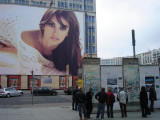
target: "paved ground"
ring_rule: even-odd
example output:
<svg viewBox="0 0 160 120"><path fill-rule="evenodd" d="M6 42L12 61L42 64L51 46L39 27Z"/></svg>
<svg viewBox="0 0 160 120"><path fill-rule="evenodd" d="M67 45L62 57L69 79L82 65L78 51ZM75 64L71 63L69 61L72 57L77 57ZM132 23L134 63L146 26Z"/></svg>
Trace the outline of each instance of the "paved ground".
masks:
<svg viewBox="0 0 160 120"><path fill-rule="evenodd" d="M76 111L71 110L71 103L64 103L62 104L51 104L33 105L18 105L10 107L4 107L0 108L0 120L79 120L78 112ZM110 118L110 119L107 118L107 114L105 112L105 119L110 120L134 120L144 120L142 119L149 120L159 120L160 118L160 110L156 110L155 112L150 115L146 118L141 118L141 112L128 112L128 117L126 118L121 118L120 112L118 111L114 111L114 118ZM90 119L88 120L94 120L96 116L96 114L92 114Z"/></svg>

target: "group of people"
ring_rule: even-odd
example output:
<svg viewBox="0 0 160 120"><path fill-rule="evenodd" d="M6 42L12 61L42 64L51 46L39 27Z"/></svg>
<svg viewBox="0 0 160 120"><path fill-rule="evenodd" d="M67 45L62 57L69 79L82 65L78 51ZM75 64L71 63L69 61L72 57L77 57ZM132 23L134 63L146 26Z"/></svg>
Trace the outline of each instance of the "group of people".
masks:
<svg viewBox="0 0 160 120"><path fill-rule="evenodd" d="M112 92L110 88L109 87L107 93L105 92L105 88L101 88L101 91L99 92L95 95L95 99L97 99L99 103L98 102L98 106L96 118L99 119L100 113L101 115L101 119L104 119L104 115L105 105L107 106L107 117L110 118L114 118L113 113L113 107L115 100L116 99L114 94ZM126 104L128 100L127 94L124 91L122 87L120 90L120 91L117 96L117 100L119 101L121 111L122 117L127 117Z"/></svg>
<svg viewBox="0 0 160 120"><path fill-rule="evenodd" d="M140 96L140 104L142 113L142 117L148 117L146 116L151 114L151 112L154 112L154 101L157 100L156 93L154 86L153 84L150 89L149 93L150 107L148 105L148 96L145 86L143 86L141 87Z"/></svg>
<svg viewBox="0 0 160 120"><path fill-rule="evenodd" d="M90 88L88 92L86 94L84 93L82 88L79 88L79 90L77 85L73 92L73 95L72 100L73 98L72 105L72 110L76 110L76 111L78 110L79 112L80 120L82 120L82 111L84 114L84 119L87 120L87 118L90 118L90 113L91 115L93 107L92 100L93 93L92 92L92 88Z"/></svg>
<svg viewBox="0 0 160 120"><path fill-rule="evenodd" d="M78 109L79 113L80 120L82 120L82 111L84 114L84 119L87 120L87 118L90 118L90 114L91 114L93 109L92 98L93 97L92 88L90 88L88 92L86 94L84 93L82 88L79 88L78 90L78 86L75 87L73 91L73 95L72 100L73 98L72 105L72 110L76 110L77 111ZM113 105L115 101L115 95L112 93L110 88L108 88L108 92L106 94L105 89L106 88L101 88L100 92L99 92L95 95L95 99L99 100L98 101L97 112L96 118L98 119L101 113L101 119L105 119L104 118L105 105L107 105L107 114L108 118L112 118L114 117L113 114ZM124 104L125 104L123 99L125 98L124 94L120 92L120 93L117 99L120 100L122 110L122 113L124 110L124 115L127 116L125 106L125 108L123 108Z"/></svg>
<svg viewBox="0 0 160 120"><path fill-rule="evenodd" d="M79 114L80 120L82 120L82 112L84 115L84 119L87 120L87 118L90 118L90 114L91 114L93 109L92 98L93 97L92 88L90 88L88 92L86 94L84 93L82 88L78 88L77 85L73 92L73 96L72 109L73 110L79 111ZM95 95L95 99L98 100L97 110L96 119L100 119L99 118L101 114L101 119L104 119L105 106L107 106L107 117L110 118L114 118L113 113L113 106L116 99L115 95L112 92L110 88L109 87L107 92L105 92L105 88L102 87L100 91ZM147 92L144 86L141 87L140 96L140 104L142 113L142 117L147 117L147 114L151 114L150 111L153 112L154 110L154 102L157 98L156 97L156 92L154 88L154 85L151 86L149 93L150 107L148 107L148 97ZM127 114L126 105L128 101L128 97L125 91L124 92L124 88L120 88L120 90L117 95L117 101L119 101L120 108L121 112L121 117L127 117Z"/></svg>

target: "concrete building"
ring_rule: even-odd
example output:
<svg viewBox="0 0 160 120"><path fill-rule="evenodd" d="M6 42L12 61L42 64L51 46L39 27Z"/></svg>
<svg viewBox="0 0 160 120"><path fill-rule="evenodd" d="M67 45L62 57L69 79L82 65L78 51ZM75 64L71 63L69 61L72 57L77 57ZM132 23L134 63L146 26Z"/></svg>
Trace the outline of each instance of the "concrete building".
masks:
<svg viewBox="0 0 160 120"><path fill-rule="evenodd" d="M158 49L149 50L148 52L142 53L136 55L136 58L138 58L139 64L142 65L157 65L158 63L158 58L160 58L160 48ZM128 56L126 57L118 57L107 59L101 59L101 65L122 65L122 58L133 58L133 56Z"/></svg>

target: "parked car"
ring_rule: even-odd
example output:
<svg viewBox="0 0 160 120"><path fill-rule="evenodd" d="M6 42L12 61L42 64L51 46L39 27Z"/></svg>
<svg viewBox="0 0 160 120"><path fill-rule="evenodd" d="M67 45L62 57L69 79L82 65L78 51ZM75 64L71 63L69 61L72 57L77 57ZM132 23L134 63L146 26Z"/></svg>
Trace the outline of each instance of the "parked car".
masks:
<svg viewBox="0 0 160 120"><path fill-rule="evenodd" d="M64 94L65 93L69 95L72 95L73 93L73 88L71 87L67 88L65 88L64 90Z"/></svg>
<svg viewBox="0 0 160 120"><path fill-rule="evenodd" d="M44 94L49 95L57 95L59 93L57 91L49 89L50 88L44 87L38 87L34 89L33 92L34 95L39 95L37 94L42 95L46 95ZM32 90L31 93L32 95Z"/></svg>
<svg viewBox="0 0 160 120"><path fill-rule="evenodd" d="M0 97L8 97L9 98L11 96L23 96L23 91L19 90L17 90L13 87L10 87L6 88L1 88L0 91Z"/></svg>

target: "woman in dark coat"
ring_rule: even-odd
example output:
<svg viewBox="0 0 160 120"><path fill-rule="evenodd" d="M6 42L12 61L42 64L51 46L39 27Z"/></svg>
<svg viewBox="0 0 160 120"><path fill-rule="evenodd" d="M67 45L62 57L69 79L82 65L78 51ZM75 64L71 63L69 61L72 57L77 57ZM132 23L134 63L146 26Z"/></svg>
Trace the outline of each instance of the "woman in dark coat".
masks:
<svg viewBox="0 0 160 120"><path fill-rule="evenodd" d="M87 114L87 118L90 118L90 114L92 113L93 106L92 101L93 92L92 94L92 88L90 88L88 92L86 94L86 104Z"/></svg>
<svg viewBox="0 0 160 120"><path fill-rule="evenodd" d="M148 96L146 90L144 86L141 87L140 98L140 102L142 114L142 117L147 117L147 112L148 100Z"/></svg>

